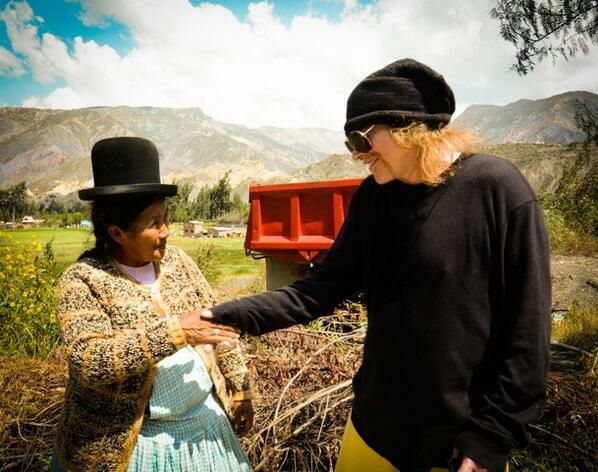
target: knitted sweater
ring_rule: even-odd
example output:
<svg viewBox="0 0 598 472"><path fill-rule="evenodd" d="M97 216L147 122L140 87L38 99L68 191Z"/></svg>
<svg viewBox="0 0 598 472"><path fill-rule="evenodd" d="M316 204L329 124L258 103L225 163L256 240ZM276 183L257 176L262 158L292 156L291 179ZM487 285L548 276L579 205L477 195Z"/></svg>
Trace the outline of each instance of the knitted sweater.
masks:
<svg viewBox="0 0 598 472"><path fill-rule="evenodd" d="M155 293L127 276L111 261L103 257L82 259L70 267L61 277L59 322L69 361L69 375L62 417L57 434L57 453L60 463L69 470L86 471L125 471L141 426L159 361L171 355L187 344L178 320L179 315L214 304L215 298L209 285L194 262L181 250L169 246L162 261L157 266L159 290ZM202 355L213 381L217 396L227 414L231 414L229 397L245 397L249 392L249 376L239 349L235 348L208 355L201 347L196 350Z"/></svg>

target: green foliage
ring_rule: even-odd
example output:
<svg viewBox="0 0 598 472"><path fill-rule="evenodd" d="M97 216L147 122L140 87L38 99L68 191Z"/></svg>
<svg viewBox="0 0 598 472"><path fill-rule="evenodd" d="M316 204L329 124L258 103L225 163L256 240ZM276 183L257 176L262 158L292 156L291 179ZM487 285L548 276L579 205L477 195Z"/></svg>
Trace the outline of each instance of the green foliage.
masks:
<svg viewBox="0 0 598 472"><path fill-rule="evenodd" d="M194 256L196 263L207 280L211 285L219 279L221 272L219 268L220 264L220 258L214 244L210 243L202 243L197 246Z"/></svg>
<svg viewBox="0 0 598 472"><path fill-rule="evenodd" d="M14 185L5 190L0 190L0 220L7 221L13 221L22 218L26 212L30 212L31 207L27 199L25 182L21 182Z"/></svg>
<svg viewBox="0 0 598 472"><path fill-rule="evenodd" d="M543 202L544 208L544 215L550 241L552 253L560 255L592 255L598 252L598 239L573 227L567 223L567 219L562 210L550 202L550 198L547 197L542 200L549 200Z"/></svg>
<svg viewBox="0 0 598 472"><path fill-rule="evenodd" d="M583 144L585 154L589 154L591 145L598 146L598 110L593 110L585 103L577 101L577 109L574 118L576 126L585 133L586 138Z"/></svg>
<svg viewBox="0 0 598 472"><path fill-rule="evenodd" d="M579 152L576 160L570 166L566 167L553 198L553 203L564 215L568 224L580 232L598 237L598 161L590 162L590 153L583 148Z"/></svg>
<svg viewBox="0 0 598 472"><path fill-rule="evenodd" d="M233 194L230 182L230 171L227 171L224 175L217 183L212 186L204 185L199 191L193 200L191 197L193 187L191 183L180 183L176 181L171 182L179 187L177 196L168 199L168 208L171 221L183 222L193 218L214 220L224 215L232 213L239 219L248 212L248 204L243 202L237 194Z"/></svg>
<svg viewBox="0 0 598 472"><path fill-rule="evenodd" d="M491 10L490 16L500 22L500 34L507 41L511 43L517 48L516 62L513 67L520 75L525 75L534 70L537 63L549 56L555 61L559 58L567 59L575 56L580 52L588 54L590 44L598 42L598 5L595 0L497 0L496 7Z"/></svg>
<svg viewBox="0 0 598 472"><path fill-rule="evenodd" d="M242 201L240 197L236 194L234 194L232 202L232 208L227 212L221 215L217 220L218 224L233 225L243 225L247 224L249 216L250 207L249 203Z"/></svg>
<svg viewBox="0 0 598 472"><path fill-rule="evenodd" d="M59 275L59 270L56 265L51 241L44 245L35 241L28 243L13 242L9 244L11 237L0 233L0 351L5 355L16 355L46 357L59 341L58 327L56 317L58 306L56 289Z"/></svg>
<svg viewBox="0 0 598 472"><path fill-rule="evenodd" d="M500 22L500 35L517 48L515 70L522 76L534 70L536 63L550 55L554 61L559 57L567 59L581 52L588 55L590 43L598 43L598 3L593 0L497 0L496 7L491 10L490 16ZM549 231L554 252L564 254L594 254L598 246L598 161L591 161L592 149L598 147L598 111L578 101L575 114L575 122L578 128L585 133L586 137L578 152L575 160L565 168L554 195L543 197Z"/></svg>
<svg viewBox="0 0 598 472"><path fill-rule="evenodd" d="M209 200L210 204L208 210L208 214L204 217L211 219L216 218L232 209L230 177L230 170L209 190Z"/></svg>
<svg viewBox="0 0 598 472"><path fill-rule="evenodd" d="M212 187L205 186L201 188L195 200L194 205L198 218L211 219L216 219L232 212L237 215L242 215L247 212L248 204L243 202L237 194L233 194L230 182L230 171L227 171L223 177Z"/></svg>
<svg viewBox="0 0 598 472"><path fill-rule="evenodd" d="M184 183L175 180L171 183L178 186L177 195L167 199L167 203L169 218L172 221L185 222L193 217L193 212L189 201L191 192L193 187L191 183Z"/></svg>
<svg viewBox="0 0 598 472"><path fill-rule="evenodd" d="M591 110L585 103L578 103L575 118L576 124L586 135L584 142L572 144L569 148L577 153L575 159L563 169L563 174L553 195L545 195L543 199L546 211L553 244L558 248L560 253L594 254L598 246L598 159L593 158L598 144L598 115L596 110Z"/></svg>

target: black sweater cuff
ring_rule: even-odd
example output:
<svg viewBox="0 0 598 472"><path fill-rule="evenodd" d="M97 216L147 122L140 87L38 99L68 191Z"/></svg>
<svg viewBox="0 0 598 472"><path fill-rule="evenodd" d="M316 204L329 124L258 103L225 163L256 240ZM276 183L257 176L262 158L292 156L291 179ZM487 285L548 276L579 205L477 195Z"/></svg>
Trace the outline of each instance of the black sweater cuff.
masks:
<svg viewBox="0 0 598 472"><path fill-rule="evenodd" d="M239 329L244 333L247 332L247 328L244 323L245 319L237 314L239 304L239 300L232 300L209 308L212 313L214 322L232 326Z"/></svg>
<svg viewBox="0 0 598 472"><path fill-rule="evenodd" d="M469 457L484 466L491 472L504 472L509 454L512 448L501 441L502 444L490 441L485 437L476 432L469 430L465 430L456 438L455 445L456 449L460 451L463 455Z"/></svg>

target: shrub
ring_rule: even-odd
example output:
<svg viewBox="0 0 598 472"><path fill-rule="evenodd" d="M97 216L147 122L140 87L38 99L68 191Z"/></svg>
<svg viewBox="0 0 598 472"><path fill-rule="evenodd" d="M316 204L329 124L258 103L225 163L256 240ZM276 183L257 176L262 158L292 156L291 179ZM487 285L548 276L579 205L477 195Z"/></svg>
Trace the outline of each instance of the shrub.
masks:
<svg viewBox="0 0 598 472"><path fill-rule="evenodd" d="M214 284L220 276L220 272L219 265L220 259L216 251L216 246L212 243L202 243L197 246L194 258L199 268L210 284Z"/></svg>
<svg viewBox="0 0 598 472"><path fill-rule="evenodd" d="M589 256L598 253L598 238L587 232L580 231L580 229L567 223L567 219L562 210L551 204L551 202L543 201L545 221L550 241L552 253L562 255L578 255Z"/></svg>
<svg viewBox="0 0 598 472"><path fill-rule="evenodd" d="M0 351L5 355L16 355L44 357L60 342L56 314L58 309L57 286L59 271L54 260L51 240L44 246L34 240L29 243L12 242L9 235L0 234Z"/></svg>

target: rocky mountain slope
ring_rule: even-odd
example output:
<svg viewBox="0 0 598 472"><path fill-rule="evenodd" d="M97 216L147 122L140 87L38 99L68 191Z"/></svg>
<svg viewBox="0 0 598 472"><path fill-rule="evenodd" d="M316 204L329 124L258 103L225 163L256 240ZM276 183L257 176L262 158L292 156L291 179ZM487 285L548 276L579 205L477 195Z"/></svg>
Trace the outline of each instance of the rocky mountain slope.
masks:
<svg viewBox="0 0 598 472"><path fill-rule="evenodd" d="M478 131L485 141L492 144L521 142L551 144L566 144L584 139L583 133L578 130L574 121L574 115L579 103L584 103L592 109L598 109L598 95L590 92L574 91L539 100L520 100L505 106L485 105L471 105L455 120L456 124Z"/></svg>
<svg viewBox="0 0 598 472"><path fill-rule="evenodd" d="M342 132L314 128L290 129L267 127L252 129L244 126L218 122L197 108L180 109L144 107L99 107L74 110L59 110L16 108L0 108L0 188L25 180L35 195L49 194L66 195L93 184L89 156L93 142L108 136L147 136L157 143L161 156L161 170L165 183L174 179L193 183L196 189L205 184L212 184L227 171L231 171L231 183L239 194L246 195L248 185L253 182L266 183L360 177L367 175L366 167L351 160L344 149ZM488 152L512 159L528 178L539 193L554 191L564 163L573 158L574 154L565 144L583 139L584 135L576 129L573 118L579 101L598 110L598 95L587 92L570 92L540 100L521 100L503 107L483 105L470 106L455 120L456 124L477 129L490 146Z"/></svg>
<svg viewBox="0 0 598 472"><path fill-rule="evenodd" d="M143 107L101 107L65 111L18 108L0 108L0 186L25 180L32 191L38 194L50 192L64 194L91 184L90 151L94 142L105 137L116 136L149 136L156 144L161 154L161 170L165 180L176 178L188 180L198 184L212 182L221 177L226 170L231 170L231 181L238 182L254 177L268 178L288 174L342 148L343 137L340 132L318 129L301 129L289 130L270 127L254 129L215 121L196 108L178 109Z"/></svg>

